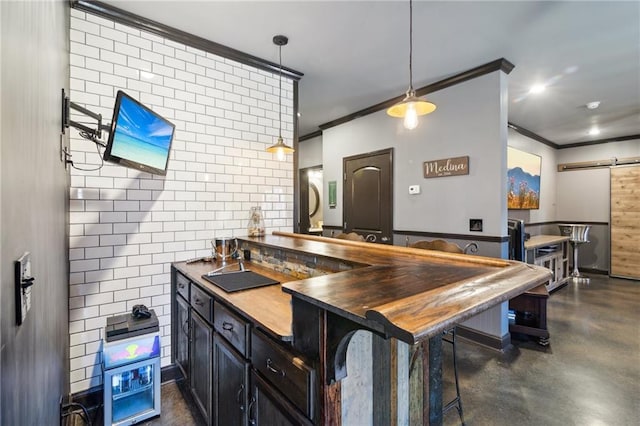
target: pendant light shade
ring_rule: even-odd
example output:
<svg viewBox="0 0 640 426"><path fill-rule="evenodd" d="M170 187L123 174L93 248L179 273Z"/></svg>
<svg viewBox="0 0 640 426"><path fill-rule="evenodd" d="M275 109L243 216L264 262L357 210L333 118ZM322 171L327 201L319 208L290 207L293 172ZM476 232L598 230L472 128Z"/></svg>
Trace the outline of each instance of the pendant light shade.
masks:
<svg viewBox="0 0 640 426"><path fill-rule="evenodd" d="M265 150L268 152L273 153L277 155L278 160L283 161L285 158L286 154L290 154L296 151L293 148L285 144L282 137L279 136L276 143Z"/></svg>
<svg viewBox="0 0 640 426"><path fill-rule="evenodd" d="M296 151L293 148L285 144L282 135L282 113L281 115L282 107L282 56L281 54L282 46L288 44L288 37L281 35L277 35L273 37L273 43L279 46L279 135L276 143L265 150L268 152L276 154L278 160L282 161L286 158L286 154L290 154Z"/></svg>
<svg viewBox="0 0 640 426"><path fill-rule="evenodd" d="M410 0L410 18L409 33L410 37L409 60L409 88L404 99L400 102L392 106L387 110L387 114L392 117L405 119L403 123L405 128L411 130L416 128L418 124L418 116L429 114L436 109L436 105L432 103L417 97L412 84L412 0Z"/></svg>

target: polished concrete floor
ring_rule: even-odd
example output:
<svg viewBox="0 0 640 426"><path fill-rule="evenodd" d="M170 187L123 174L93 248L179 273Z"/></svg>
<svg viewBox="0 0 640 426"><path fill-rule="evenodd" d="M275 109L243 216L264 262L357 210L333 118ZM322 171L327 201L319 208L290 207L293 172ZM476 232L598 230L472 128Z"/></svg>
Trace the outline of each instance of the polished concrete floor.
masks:
<svg viewBox="0 0 640 426"><path fill-rule="evenodd" d="M551 336L549 347L539 346L536 341L512 340L513 345L502 354L459 339L458 351L460 383L466 425L563 425L592 425L623 426L640 425L640 282L610 278L592 274L589 284L572 282L552 293L548 301L548 328ZM445 425L455 425L461 422L453 409L445 417Z"/></svg>
<svg viewBox="0 0 640 426"><path fill-rule="evenodd" d="M512 340L513 345L502 353L458 339L458 356L461 390L466 424L470 426L535 425L635 426L640 424L640 282L610 278L593 274L589 283L572 282L551 294L548 303L548 326L551 336L549 346L542 347L533 339ZM201 423L191 413L176 384L172 382L162 386L162 415L144 424L155 425L189 426ZM453 388L450 371L450 345L445 345L445 399L449 398ZM455 409L445 415L445 425L461 424ZM103 423L98 418L94 425Z"/></svg>

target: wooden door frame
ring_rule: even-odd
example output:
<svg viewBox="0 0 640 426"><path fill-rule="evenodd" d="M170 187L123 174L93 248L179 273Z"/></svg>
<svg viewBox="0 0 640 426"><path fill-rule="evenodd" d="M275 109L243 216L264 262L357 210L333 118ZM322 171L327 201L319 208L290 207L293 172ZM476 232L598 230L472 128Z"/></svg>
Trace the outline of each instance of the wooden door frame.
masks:
<svg viewBox="0 0 640 426"><path fill-rule="evenodd" d="M380 155L387 154L389 155L390 179L390 196L391 204L390 202L389 220L390 244L393 244L394 202L394 170L393 166L394 162L394 147L383 149L355 155L347 157L343 157L342 173L343 177L342 182L343 182L342 195L342 204L343 208L342 213L342 231L347 232L345 225L346 207L346 201L347 201L345 184L346 182L346 165L347 161L359 160L360 159Z"/></svg>
<svg viewBox="0 0 640 426"><path fill-rule="evenodd" d="M307 222L310 226L309 217L309 185L308 172L314 170L323 170L323 164L313 166L304 168L298 170L298 175L299 189L298 194L299 206L296 227L297 228L296 232L302 234L308 232L308 228L305 230L303 222L304 215L306 215Z"/></svg>

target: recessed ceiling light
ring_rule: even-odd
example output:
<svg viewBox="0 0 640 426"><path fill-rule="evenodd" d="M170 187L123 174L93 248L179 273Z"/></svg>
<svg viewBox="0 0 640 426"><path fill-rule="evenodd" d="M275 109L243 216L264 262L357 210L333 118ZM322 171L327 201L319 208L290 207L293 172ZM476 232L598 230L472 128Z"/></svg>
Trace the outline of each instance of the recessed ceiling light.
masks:
<svg viewBox="0 0 640 426"><path fill-rule="evenodd" d="M598 108L600 104L600 101L593 101L587 103L586 106L588 109L593 110Z"/></svg>
<svg viewBox="0 0 640 426"><path fill-rule="evenodd" d="M533 94L537 94L541 93L545 91L546 87L544 84L537 84L533 86L530 89L529 93Z"/></svg>
<svg viewBox="0 0 640 426"><path fill-rule="evenodd" d="M593 126L588 132L590 136L595 136L600 134L600 130L597 126Z"/></svg>

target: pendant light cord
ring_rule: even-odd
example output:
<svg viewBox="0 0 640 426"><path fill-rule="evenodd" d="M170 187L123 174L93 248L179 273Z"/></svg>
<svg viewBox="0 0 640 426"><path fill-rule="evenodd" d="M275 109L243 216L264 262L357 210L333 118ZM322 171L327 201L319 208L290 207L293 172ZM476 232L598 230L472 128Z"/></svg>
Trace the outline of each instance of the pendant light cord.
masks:
<svg viewBox="0 0 640 426"><path fill-rule="evenodd" d="M410 84L409 88L410 92L413 92L412 79L412 25L412 0L409 1L410 5L410 20L409 31L410 39L409 60L409 70Z"/></svg>
<svg viewBox="0 0 640 426"><path fill-rule="evenodd" d="M280 63L279 72L279 136L280 140L282 137L281 133L282 125L282 117L281 113L282 107L282 58L281 53L282 49L282 45L280 45L279 48L279 65Z"/></svg>

